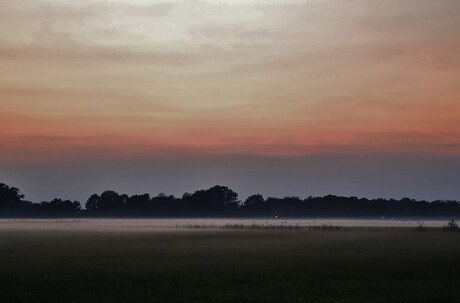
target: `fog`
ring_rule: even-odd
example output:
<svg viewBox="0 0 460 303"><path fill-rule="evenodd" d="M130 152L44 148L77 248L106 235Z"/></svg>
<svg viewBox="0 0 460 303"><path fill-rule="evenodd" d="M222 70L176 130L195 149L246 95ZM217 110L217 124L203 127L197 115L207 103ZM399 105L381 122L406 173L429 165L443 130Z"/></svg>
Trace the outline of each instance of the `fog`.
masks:
<svg viewBox="0 0 460 303"><path fill-rule="evenodd" d="M261 225L278 226L282 224L296 226L301 226L338 225L346 227L417 227L420 221L415 220L369 219L286 219L203 219L198 218L194 219L89 219L83 218L81 219L0 219L0 230L7 231L21 230L28 231L96 231L94 232L102 231L107 232L114 231L118 232L122 231L129 232L161 232L185 230L190 230L199 231L200 228L187 229L186 226L193 226L214 227L215 230L221 230L227 225L245 225L249 227L254 224ZM430 220L428 221L423 221L425 227L441 227L446 224L446 221L436 220Z"/></svg>

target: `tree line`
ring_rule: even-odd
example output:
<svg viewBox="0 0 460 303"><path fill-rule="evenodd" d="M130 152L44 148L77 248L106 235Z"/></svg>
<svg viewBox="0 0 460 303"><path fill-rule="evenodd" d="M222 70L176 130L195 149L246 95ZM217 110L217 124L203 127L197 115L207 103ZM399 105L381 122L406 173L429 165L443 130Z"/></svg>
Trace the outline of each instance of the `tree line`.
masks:
<svg viewBox="0 0 460 303"><path fill-rule="evenodd" d="M25 200L25 196L17 188L0 183L0 216L5 217L273 217L286 218L303 217L307 218L316 217L326 217L357 218L362 217L385 218L460 218L460 202L452 200L423 201L405 198L399 200L393 199L372 199L329 195L321 197L310 196L304 199L289 196L282 198L271 197L265 198L259 194L252 195L243 201L239 199L238 194L226 186L217 185L205 190L198 190L193 193L186 193L181 197L162 194L155 196L144 194L130 196L112 191L108 191L90 196L83 207L79 201L57 199L35 203Z"/></svg>

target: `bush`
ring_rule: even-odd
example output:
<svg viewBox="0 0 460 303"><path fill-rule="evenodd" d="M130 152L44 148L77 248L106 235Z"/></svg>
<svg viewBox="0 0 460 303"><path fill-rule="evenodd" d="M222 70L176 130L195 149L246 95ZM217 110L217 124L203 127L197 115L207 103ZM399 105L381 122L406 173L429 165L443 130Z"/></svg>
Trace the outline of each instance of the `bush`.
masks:
<svg viewBox="0 0 460 303"><path fill-rule="evenodd" d="M416 232L425 232L427 231L426 227L425 227L423 222L418 222L417 221L418 225L415 229Z"/></svg>
<svg viewBox="0 0 460 303"><path fill-rule="evenodd" d="M456 222L456 221L452 219L446 224L448 225L444 225L443 229L444 231L459 232L460 230L459 226Z"/></svg>

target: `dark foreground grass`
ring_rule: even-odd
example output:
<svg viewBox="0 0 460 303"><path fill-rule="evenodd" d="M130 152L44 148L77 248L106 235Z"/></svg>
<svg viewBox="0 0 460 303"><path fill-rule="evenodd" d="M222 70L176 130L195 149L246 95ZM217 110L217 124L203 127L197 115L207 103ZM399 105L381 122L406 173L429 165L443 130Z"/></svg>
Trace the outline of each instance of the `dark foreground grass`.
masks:
<svg viewBox="0 0 460 303"><path fill-rule="evenodd" d="M0 231L0 302L184 302L414 302L457 302L460 298L460 234L432 230L424 233L418 233L408 229L388 229L384 230L346 230L341 232L289 231L196 231L161 233L24 231Z"/></svg>

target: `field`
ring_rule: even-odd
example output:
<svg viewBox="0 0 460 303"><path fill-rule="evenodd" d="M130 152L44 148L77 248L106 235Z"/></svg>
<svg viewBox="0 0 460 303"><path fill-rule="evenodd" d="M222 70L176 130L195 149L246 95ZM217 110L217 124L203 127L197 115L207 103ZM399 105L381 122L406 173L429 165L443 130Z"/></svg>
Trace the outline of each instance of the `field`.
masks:
<svg viewBox="0 0 460 303"><path fill-rule="evenodd" d="M429 228L427 232L416 232L410 227L348 227L339 232L315 231L270 231L210 229L177 229L105 228L100 229L66 228L60 221L52 223L34 222L27 224L8 224L4 220L0 226L0 302L382 302L456 302L460 296L460 233L443 232L438 228Z"/></svg>

